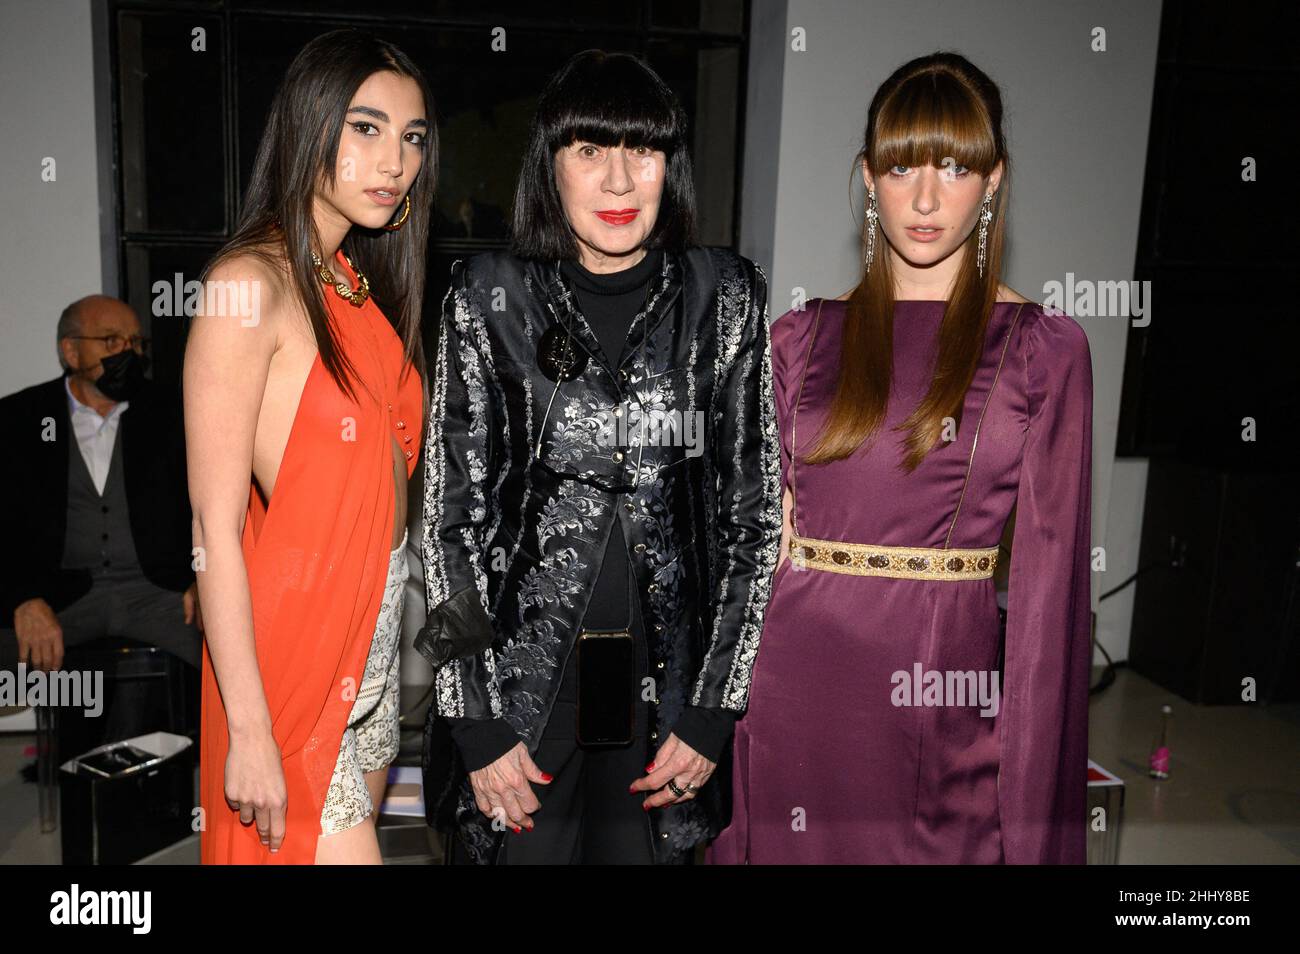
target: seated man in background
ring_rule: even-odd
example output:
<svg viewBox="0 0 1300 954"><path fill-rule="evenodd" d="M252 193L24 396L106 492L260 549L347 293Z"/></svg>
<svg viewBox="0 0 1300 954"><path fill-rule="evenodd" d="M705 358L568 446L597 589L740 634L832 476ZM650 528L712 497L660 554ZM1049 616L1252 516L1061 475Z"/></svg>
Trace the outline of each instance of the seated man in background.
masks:
<svg viewBox="0 0 1300 954"><path fill-rule="evenodd" d="M200 664L201 622L191 561L192 540L180 396L161 394L144 374L147 345L137 316L127 303L94 294L70 304L59 318L56 344L65 375L0 399L0 444L7 458L0 472L0 668L16 672L18 664L52 671L62 667L65 648L106 636L123 637L158 646L197 669Z"/></svg>

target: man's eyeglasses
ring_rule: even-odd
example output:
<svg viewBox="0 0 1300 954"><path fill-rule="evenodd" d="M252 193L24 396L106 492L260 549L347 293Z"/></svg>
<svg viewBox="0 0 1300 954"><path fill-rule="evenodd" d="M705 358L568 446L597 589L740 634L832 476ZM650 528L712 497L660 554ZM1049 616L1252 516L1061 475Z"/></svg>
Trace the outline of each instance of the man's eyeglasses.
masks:
<svg viewBox="0 0 1300 954"><path fill-rule="evenodd" d="M67 338L101 341L109 352L115 353L120 351L128 345L138 352L144 353L149 350L151 339L140 335L126 336L112 334L104 336L68 335Z"/></svg>

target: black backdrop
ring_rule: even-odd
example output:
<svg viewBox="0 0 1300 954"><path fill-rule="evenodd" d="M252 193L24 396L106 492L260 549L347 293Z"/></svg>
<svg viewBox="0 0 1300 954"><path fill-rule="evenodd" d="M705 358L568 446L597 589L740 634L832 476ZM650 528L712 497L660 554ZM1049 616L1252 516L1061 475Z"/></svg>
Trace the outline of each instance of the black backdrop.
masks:
<svg viewBox="0 0 1300 954"><path fill-rule="evenodd" d="M506 244L505 226L528 123L545 80L572 54L591 47L633 52L646 58L677 93L693 122L692 145L704 243L734 246L738 232L737 212L749 11L747 0L629 0L616 4L587 0L544 5L516 0L309 0L303 3L280 0L111 0L107 19L114 83L112 99L120 295L135 307L154 342L154 378L178 393L185 326L180 318L152 314L153 283L192 280L231 231L274 91L294 55L313 36L345 25L375 32L400 45L425 71L434 92L441 144L439 192L430 246L426 317L441 300L452 259ZM495 28L505 30L505 52L491 49Z"/></svg>
<svg viewBox="0 0 1300 954"><path fill-rule="evenodd" d="M1300 193L1292 176L1300 140L1296 120L1300 67L1295 38L1300 34L1300 4L1271 0L1240 8L1208 0L1166 0L1163 9L1135 278L1152 282L1152 323L1129 331L1118 447L1119 455L1172 458L1248 471L1294 469L1299 435L1300 310L1297 306L1300 247L1293 225L1300 220ZM1243 417L1257 420L1259 439L1251 444L1241 439ZM1257 181L1242 181L1242 160L1249 156L1257 162Z"/></svg>

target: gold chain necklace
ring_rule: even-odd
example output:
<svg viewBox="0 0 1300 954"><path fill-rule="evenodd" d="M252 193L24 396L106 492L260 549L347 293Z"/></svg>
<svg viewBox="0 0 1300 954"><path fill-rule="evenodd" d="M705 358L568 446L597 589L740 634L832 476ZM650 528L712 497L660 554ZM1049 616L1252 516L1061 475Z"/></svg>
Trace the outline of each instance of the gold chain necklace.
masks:
<svg viewBox="0 0 1300 954"><path fill-rule="evenodd" d="M313 252L312 261L321 280L328 285L332 285L336 293L355 307L360 308L369 297L369 286L367 278L357 269L348 256L344 254L344 259L357 276L358 286L354 291L346 281L336 278L332 271L325 267L319 256Z"/></svg>

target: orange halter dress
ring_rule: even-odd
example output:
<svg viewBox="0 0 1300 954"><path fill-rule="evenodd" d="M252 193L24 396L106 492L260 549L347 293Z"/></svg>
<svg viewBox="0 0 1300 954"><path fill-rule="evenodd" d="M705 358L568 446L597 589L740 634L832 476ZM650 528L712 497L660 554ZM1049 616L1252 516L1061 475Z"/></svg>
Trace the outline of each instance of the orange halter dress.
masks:
<svg viewBox="0 0 1300 954"><path fill-rule="evenodd" d="M313 864L320 830L322 809L340 751L341 740L362 678L386 583L394 518L393 441L405 451L408 480L418 461L424 397L418 372L405 361L401 341L372 298L357 309L328 288L325 294L336 339L355 369L355 401L340 390L317 355L304 385L269 505L253 483L241 542L250 586L257 660L287 786L286 829L282 846L274 855L260 843L255 824L244 826L224 798L224 772L228 749L227 718L206 643L203 652L200 758L201 860L203 864ZM335 268L356 285L358 279L339 253Z"/></svg>

